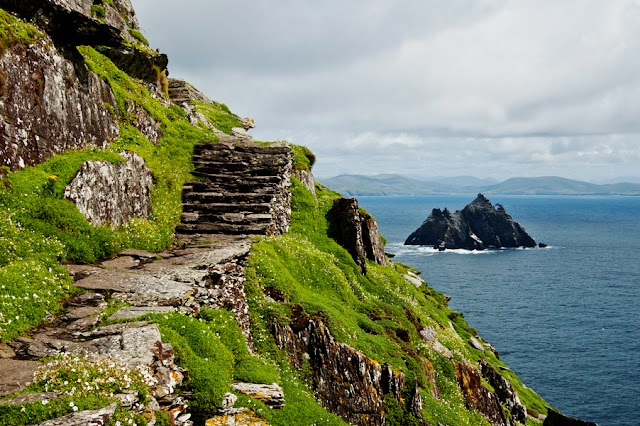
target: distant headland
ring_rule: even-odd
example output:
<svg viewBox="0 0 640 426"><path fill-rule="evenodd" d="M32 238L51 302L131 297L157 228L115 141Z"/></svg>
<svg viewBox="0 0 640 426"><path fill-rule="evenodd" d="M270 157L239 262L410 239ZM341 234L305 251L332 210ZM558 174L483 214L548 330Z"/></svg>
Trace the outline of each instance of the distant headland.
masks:
<svg viewBox="0 0 640 426"><path fill-rule="evenodd" d="M481 193L488 195L498 194L507 195L617 195L640 196L640 183L628 182L605 184L597 184L569 179L555 176L535 177L514 177L501 182L489 179L481 179L469 176L463 176L454 178L420 179L394 174L382 174L373 176L355 175L342 175L325 179L319 179L321 183L329 188L346 196L420 195L474 194Z"/></svg>

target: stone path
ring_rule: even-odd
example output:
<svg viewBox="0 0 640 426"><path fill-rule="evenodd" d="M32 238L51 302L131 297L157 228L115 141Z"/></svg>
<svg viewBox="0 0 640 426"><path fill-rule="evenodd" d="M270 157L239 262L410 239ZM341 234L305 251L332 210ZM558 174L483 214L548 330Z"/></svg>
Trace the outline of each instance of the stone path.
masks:
<svg viewBox="0 0 640 426"><path fill-rule="evenodd" d="M183 205L182 224L177 228L177 232L185 234L282 234L288 230L291 212L289 187L292 167L292 152L287 143L277 143L266 146L238 139L229 139L225 142L199 144L195 147L193 159L195 167L193 175L201 180L188 182L183 189Z"/></svg>
<svg viewBox="0 0 640 426"><path fill-rule="evenodd" d="M158 326L141 320L96 327L104 318L102 312L110 299L121 300L129 304L111 315L108 320L134 319L149 312L167 312L178 311L188 314L196 314L203 305L215 308L225 307L233 311L248 337L249 318L244 291L243 265L252 243L245 237L220 235L206 240L195 237L189 241L183 241L183 247L156 254L132 250L126 251L115 259L95 265L68 265L67 269L79 287L88 291L68 301L66 313L49 325L42 326L30 335L0 346L0 398L24 389L41 363L36 360L59 354L83 354L108 355L117 358L131 368L147 366L155 384L151 387L152 395L159 404L176 415L176 425L191 425L187 415L181 412L186 408L183 400L172 392L183 380L183 371L175 364L171 345L162 342ZM86 413L88 417L77 416L79 423L73 423L71 417L49 422L45 424L80 424L88 418L105 419L111 409ZM21 397L8 403L20 403L28 400L52 399L52 394Z"/></svg>

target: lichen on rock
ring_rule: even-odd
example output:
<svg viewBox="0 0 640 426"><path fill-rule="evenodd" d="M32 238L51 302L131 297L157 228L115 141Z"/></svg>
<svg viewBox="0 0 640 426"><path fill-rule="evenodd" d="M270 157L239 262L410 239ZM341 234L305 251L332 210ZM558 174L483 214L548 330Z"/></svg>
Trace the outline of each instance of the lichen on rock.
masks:
<svg viewBox="0 0 640 426"><path fill-rule="evenodd" d="M115 116L117 108L113 93L104 81L81 65L75 64L61 55L52 45L50 39L46 37L34 44L27 46L19 44L7 50L0 58L0 69L4 78L3 90L0 94L0 165L5 165L13 170L38 164L56 154L67 150L88 147L104 147L119 135L119 129Z"/></svg>
<svg viewBox="0 0 640 426"><path fill-rule="evenodd" d="M149 212L152 181L151 173L141 157L134 153L124 152L120 154L126 162L114 164L104 161L89 161L83 164L73 180L67 187L64 194L65 198L75 203L82 214L92 223L96 225L105 225L120 226L135 218L146 218Z"/></svg>

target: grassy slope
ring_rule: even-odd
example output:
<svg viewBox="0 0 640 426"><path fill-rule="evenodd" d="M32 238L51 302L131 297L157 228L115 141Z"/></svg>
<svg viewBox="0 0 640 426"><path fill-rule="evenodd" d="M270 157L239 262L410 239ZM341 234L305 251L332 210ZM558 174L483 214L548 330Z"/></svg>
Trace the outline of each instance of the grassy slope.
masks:
<svg viewBox="0 0 640 426"><path fill-rule="evenodd" d="M349 253L327 236L328 224L325 216L338 194L317 185L317 202L302 185L294 180L293 191L293 210L291 231L286 236L265 238L254 245L249 261L247 289L253 313L254 335L259 351L264 354L279 353L270 332L270 322L288 323L293 305L301 305L306 312L321 315L336 338L356 348L377 361L390 363L395 369L405 372L409 382L408 390L414 377L425 391L423 395L425 402L424 418L432 424L484 424L484 418L466 409L456 381L453 365L450 361L426 346L418 335L421 327L430 326L438 331L440 341L452 351L456 360L475 361L483 357L495 366L504 365L489 351L482 353L467 344L467 339L476 333L462 317L448 308L443 295L425 285L418 288L403 279L408 267L398 264L382 266L369 262L367 275L363 277ZM513 374L509 376L525 404L534 411L545 412L545 403L534 393L523 386ZM427 390L431 388L422 366L422 359L428 359L436 370L436 379L443 401L435 400ZM265 287L273 287L283 294L288 303L268 302L261 291ZM456 334L448 326L452 317Z"/></svg>
<svg viewBox="0 0 640 426"><path fill-rule="evenodd" d="M293 304L322 316L338 340L346 342L378 361L390 363L424 388L425 418L433 424L483 424L484 418L466 410L456 384L451 362L422 345L415 322L438 329L441 341L454 352L456 358L475 360L484 355L495 365L501 363L489 353L480 354L465 342L473 331L447 308L443 296L425 285L419 289L403 280L407 267L397 264L385 267L370 263L368 276L362 276L348 253L327 236L326 213L338 195L319 186L317 200L295 180L292 188L294 205L291 231L288 235L261 239L255 244L247 270L247 290L250 300L254 334L259 356L249 355L238 328L227 311L204 311L198 321L178 315L150 317L160 324L164 337L174 344L179 362L190 372L187 388L193 394L192 407L206 413L214 410L233 379L267 383L278 381L285 390L287 405L283 410L269 410L261 403L242 396L237 404L251 407L275 425L300 424L301 417L312 423L344 424L339 418L325 411L306 388L307 372L291 370L285 356L275 345L269 329L273 321L286 323ZM194 143L217 139L207 128L191 126L180 108L166 106L143 87L116 68L108 59L87 46L80 49L89 67L108 83L116 96L121 135L106 151L96 149L67 152L40 165L0 176L0 340L9 341L58 311L61 301L76 290L59 262L67 260L89 262L113 256L125 246L158 251L169 245L180 214L180 191L192 168L190 156ZM117 152L127 149L139 153L153 172L152 216L147 220L136 220L118 229L91 226L70 203L62 199L62 192L82 162L89 160L122 161ZM126 113L128 101L143 107L161 126L162 139L154 146L132 124L135 118ZM19 42L29 43L38 39L38 32L25 24L11 21L11 31L0 21L3 47ZM235 120L222 104L198 108L215 125L229 131ZM434 365L443 401L434 400L427 391L430 386L419 361L422 356ZM544 411L544 402L507 372L526 406L537 411ZM305 147L294 147L298 169L309 169L315 158ZM263 286L275 287L286 295L289 303L267 302L262 293ZM26 407L36 412L24 422L47 417L54 407ZM400 423L409 421L390 401L387 412ZM75 401L88 407L104 404L87 398ZM447 327L449 316L455 318L456 334ZM1 11L4 20L12 20Z"/></svg>

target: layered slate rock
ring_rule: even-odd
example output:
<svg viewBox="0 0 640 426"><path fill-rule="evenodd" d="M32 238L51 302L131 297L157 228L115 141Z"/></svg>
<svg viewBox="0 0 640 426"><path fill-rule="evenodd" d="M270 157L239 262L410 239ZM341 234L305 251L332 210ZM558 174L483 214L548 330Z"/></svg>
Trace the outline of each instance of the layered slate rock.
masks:
<svg viewBox="0 0 640 426"><path fill-rule="evenodd" d="M362 274L366 274L367 269L366 260L370 259L381 265L386 265L387 260L384 250L384 245L375 219L359 209L357 198L340 198L335 201L333 206L329 213L331 226L329 230L329 235L333 238L341 245L349 251L357 265L360 267Z"/></svg>
<svg viewBox="0 0 640 426"><path fill-rule="evenodd" d="M452 214L448 209L434 209L424 223L406 239L405 245L430 245L441 250L450 249L483 250L489 247L498 248L535 247L536 243L533 238L529 236L521 225L514 221L498 203L495 207L480 193L475 200L463 209Z"/></svg>
<svg viewBox="0 0 640 426"><path fill-rule="evenodd" d="M53 46L50 38L45 37L31 46L17 45L7 50L0 58L0 75L3 81L0 87L0 164L14 170L38 164L54 155L68 150L89 147L103 147L120 135L115 112L117 108L115 97L106 83L95 74L87 70L84 65L78 65L67 59Z"/></svg>
<svg viewBox="0 0 640 426"><path fill-rule="evenodd" d="M149 211L152 180L151 172L139 155L131 152L124 152L120 154L126 162L113 164L106 161L88 161L83 164L70 184L66 187L64 196L76 204L81 213L93 224L120 226L135 218L146 218Z"/></svg>
<svg viewBox="0 0 640 426"><path fill-rule="evenodd" d="M479 363L481 374L493 388L495 394L500 402L509 411L513 424L513 420L517 421L523 424L525 423L527 415L526 409L520 400L517 394L510 383L492 367L489 363L484 360L480 360Z"/></svg>
<svg viewBox="0 0 640 426"><path fill-rule="evenodd" d="M359 425L383 425L385 421L383 398L388 394L404 406L403 394L405 387L405 377L403 373L392 370L388 364L382 365L346 344L337 342L329 330L320 319L305 316L299 308L297 314L292 320L292 324L284 326L274 323L273 328L276 344L282 349L288 352L294 366L300 369L304 359L308 360L312 373L315 393L323 406L352 424Z"/></svg>
<svg viewBox="0 0 640 426"><path fill-rule="evenodd" d="M0 0L0 7L35 25L45 32L32 44L18 43L3 51L0 57L0 158L0 164L14 170L41 163L55 154L69 150L90 147L102 148L119 136L117 117L119 111L113 94L107 84L87 68L76 46L93 46L112 60L118 67L132 76L153 84L165 74L168 61L166 55L152 51L139 43L139 26L130 0L115 0L97 5L91 0ZM155 143L158 131L144 132L154 124L135 122L136 126ZM93 6L98 6L105 16L94 16ZM147 122L154 120L145 119L146 112L134 111Z"/></svg>
<svg viewBox="0 0 640 426"><path fill-rule="evenodd" d="M497 396L486 388L482 383L480 374L478 370L466 364L455 361L457 380L465 400L466 406L470 409L478 411L486 417L493 425L500 426L510 426L511 424L505 417Z"/></svg>
<svg viewBox="0 0 640 426"><path fill-rule="evenodd" d="M183 211L181 225L176 229L179 234L264 234L275 235L287 232L290 224L291 206L291 196L289 190L292 165L292 155L290 146L285 143L277 143L269 145L260 145L249 142L236 140L229 142L198 144L195 148L193 158L195 168L193 175L201 180L188 182L183 189Z"/></svg>

